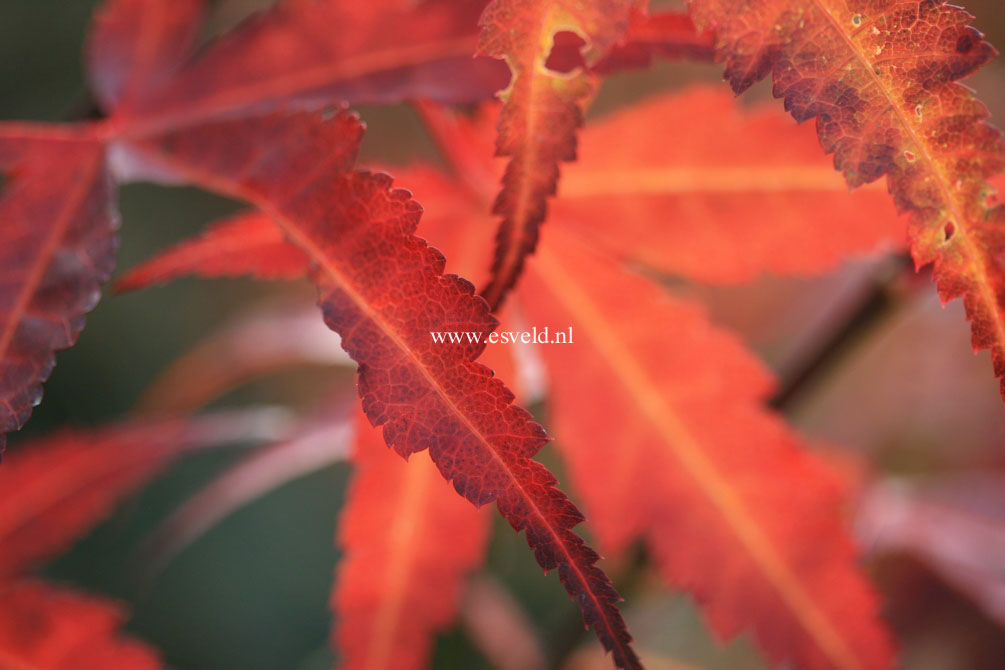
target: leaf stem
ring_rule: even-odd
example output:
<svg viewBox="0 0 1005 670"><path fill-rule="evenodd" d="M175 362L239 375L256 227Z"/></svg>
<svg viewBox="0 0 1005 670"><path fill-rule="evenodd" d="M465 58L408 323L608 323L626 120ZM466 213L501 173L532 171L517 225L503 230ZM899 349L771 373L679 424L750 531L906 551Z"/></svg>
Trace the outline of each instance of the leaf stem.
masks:
<svg viewBox="0 0 1005 670"><path fill-rule="evenodd" d="M821 377L836 365L868 331L890 316L902 304L905 297L904 275L913 271L913 261L905 253L892 258L881 266L867 286L862 290L857 301L845 311L844 316L830 334L821 340L818 346L783 374L778 389L769 402L770 407L779 410L790 409L798 400L819 383ZM912 281L909 286L919 283Z"/></svg>

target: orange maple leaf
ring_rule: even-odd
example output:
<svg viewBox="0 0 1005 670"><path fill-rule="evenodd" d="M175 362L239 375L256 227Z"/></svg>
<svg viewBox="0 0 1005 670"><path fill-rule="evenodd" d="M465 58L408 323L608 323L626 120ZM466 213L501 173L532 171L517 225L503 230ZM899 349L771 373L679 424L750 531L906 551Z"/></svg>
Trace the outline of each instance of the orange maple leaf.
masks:
<svg viewBox="0 0 1005 670"><path fill-rule="evenodd" d="M145 644L119 635L118 630L126 617L117 605L63 588L57 588L31 581L23 581L0 588L0 666L8 670L155 670L163 667L157 654Z"/></svg>
<svg viewBox="0 0 1005 670"><path fill-rule="evenodd" d="M464 502L451 490L426 454L415 454L407 463L389 452L377 432L365 420L357 421L354 479L340 518L338 540L346 555L340 564L331 603L335 614L334 643L340 654L340 668L347 670L422 670L431 654L433 633L451 623L456 616L465 575L481 563L490 527L489 517Z"/></svg>
<svg viewBox="0 0 1005 670"><path fill-rule="evenodd" d="M495 312L506 293L515 283L527 255L534 251L538 239L538 230L546 215L546 199L556 191L560 162L574 160L576 153L576 132L582 124L584 105L594 92L598 79L582 68L565 74L550 70L546 65L557 34L572 32L587 42L583 58L587 66L596 63L626 32L635 0L494 0L481 16L482 34L479 53L506 60L512 72L512 79L508 88L498 94L504 103L498 126L497 155L511 158L503 179L503 186L492 211L502 216L490 281L481 293Z"/></svg>
<svg viewBox="0 0 1005 670"><path fill-rule="evenodd" d="M800 121L814 118L824 151L834 154L834 165L854 187L885 176L898 208L912 212L910 227L911 250L917 267L934 262L934 276L943 302L962 297L971 326L974 350L990 349L996 377L1002 378L1002 393L1005 398L1005 269L999 256L1005 244L1004 210L988 201L993 191L986 180L1005 168L1005 145L999 131L986 123L988 111L959 81L989 61L997 53L970 24L971 15L943 1L841 0L689 0L697 22L718 32L718 57L726 62L726 78L737 93L772 72L774 96L784 98L786 108Z"/></svg>

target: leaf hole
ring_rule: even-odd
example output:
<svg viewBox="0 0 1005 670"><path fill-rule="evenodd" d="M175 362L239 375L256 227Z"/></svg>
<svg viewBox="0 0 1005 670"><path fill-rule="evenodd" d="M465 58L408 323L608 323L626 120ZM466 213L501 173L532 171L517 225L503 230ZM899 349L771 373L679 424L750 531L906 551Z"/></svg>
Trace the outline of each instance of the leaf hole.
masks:
<svg viewBox="0 0 1005 670"><path fill-rule="evenodd" d="M955 224L952 222L948 222L945 226L943 231L945 237L944 241L949 242L955 234Z"/></svg>
<svg viewBox="0 0 1005 670"><path fill-rule="evenodd" d="M863 21L863 16L860 14L855 14L852 18L852 22L855 27L861 26Z"/></svg>
<svg viewBox="0 0 1005 670"><path fill-rule="evenodd" d="M571 31L560 31L554 35L552 50L545 62L545 69L557 74L567 74L579 69L584 69L586 65L581 49L586 45L586 41L577 34Z"/></svg>

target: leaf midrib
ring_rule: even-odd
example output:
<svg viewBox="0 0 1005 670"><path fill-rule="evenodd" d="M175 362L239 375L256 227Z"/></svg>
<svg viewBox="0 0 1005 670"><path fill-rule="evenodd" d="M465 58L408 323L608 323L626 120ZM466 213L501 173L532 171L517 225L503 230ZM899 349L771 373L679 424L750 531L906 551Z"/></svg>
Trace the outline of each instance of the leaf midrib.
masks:
<svg viewBox="0 0 1005 670"><path fill-rule="evenodd" d="M280 102L323 86L333 86L357 78L397 68L449 58L472 55L477 41L473 35L419 45L411 48L392 48L338 61L334 64L298 69L293 74L285 73L263 80L223 90L195 101L195 108L181 111L170 109L162 113L143 113L126 123L125 134L134 139L152 135L217 118L243 108Z"/></svg>
<svg viewBox="0 0 1005 670"><path fill-rule="evenodd" d="M96 152L81 178L75 180L75 188L71 192L71 196L65 199L56 222L45 239L18 294L5 328L0 335L0 360L6 360L17 329L27 316L30 305L49 267L51 261L63 241L73 219L96 180L103 163L101 152ZM15 417L19 414L10 408Z"/></svg>
<svg viewBox="0 0 1005 670"><path fill-rule="evenodd" d="M704 453L700 444L688 429L687 424L667 402L628 348L621 343L592 300L551 254L540 254L534 268L552 290L553 296L591 333L591 340L612 372L612 376L621 382L628 396L637 398L643 411L663 438L665 444L719 511L726 522L805 629L837 667L850 669L862 667L844 639L839 635L791 570L778 555L756 521L748 514L742 501Z"/></svg>
<svg viewBox="0 0 1005 670"><path fill-rule="evenodd" d="M416 556L414 547L424 527L426 516L422 513L431 478L440 476L431 462L418 460L417 462L405 464L405 482L395 508L400 510L388 532L389 542L385 552L388 558L388 568L384 575L384 583L388 588L389 596L381 600L374 618L373 634L367 644L365 667L377 670L387 669L390 652L395 643L395 634L400 622L402 607L410 573L414 571ZM362 430L378 430L362 426Z"/></svg>
<svg viewBox="0 0 1005 670"><path fill-rule="evenodd" d="M453 401L432 373L391 326L377 313L372 310L367 300L354 289L352 285L297 223L284 214L268 199L244 192L237 184L193 168L184 162L147 146L144 152L156 160L201 184L218 192L242 198L251 202L280 226L294 244L303 249L371 322L408 358L448 409L478 440L506 474L513 487L527 504L533 515L538 518L566 559L566 563L592 602L599 619L607 630L608 638L626 659L631 658L628 645L622 641L605 612L605 608L559 532L540 508L502 456L471 420Z"/></svg>

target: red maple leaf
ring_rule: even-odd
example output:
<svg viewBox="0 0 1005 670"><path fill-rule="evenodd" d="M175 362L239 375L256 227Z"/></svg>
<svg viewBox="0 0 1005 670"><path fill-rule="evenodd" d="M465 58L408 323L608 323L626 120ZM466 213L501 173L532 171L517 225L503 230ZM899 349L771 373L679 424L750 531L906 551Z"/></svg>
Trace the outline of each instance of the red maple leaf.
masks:
<svg viewBox="0 0 1005 670"><path fill-rule="evenodd" d="M340 564L332 604L335 615L334 646L340 653L340 667L350 670L360 668L396 670L422 670L430 657L433 632L451 623L456 615L465 575L481 563L489 530L488 517L466 505L447 485L426 454L417 454L406 463L389 453L379 436L365 421L359 421L354 459L357 469L339 524L339 544L347 555Z"/></svg>
<svg viewBox="0 0 1005 670"><path fill-rule="evenodd" d="M848 198L844 185L822 162L776 111L740 116L722 96L701 89L623 112L583 133L584 161L568 170L574 187L556 199L549 237L516 293L518 306L536 325L555 331L573 326L578 345L545 347L541 355L551 371L550 392L559 443L605 548L617 553L638 537L646 538L667 581L692 589L706 608L712 627L726 637L752 626L768 655L818 668L889 667L891 647L878 620L876 598L855 566L856 552L843 526L841 479L808 453L802 441L762 406L773 380L732 337L713 328L695 305L674 297L621 264L636 260L687 274L691 268L674 250L677 229L695 225L737 227L730 214L753 202L777 216L763 222L764 250L749 255L748 268L735 269L731 254L706 254L697 276L731 282L754 271L819 272L843 256L869 249L904 225L890 207L875 226L838 247L810 254L793 240L811 240L816 224L808 215L803 189ZM433 215L419 230L467 269L478 266L493 230L489 210L493 166L485 160L491 129L490 114L465 123L428 105L425 116L455 167L455 180L421 168L405 171L409 183L418 184ZM670 118L684 108L727 119L740 145L710 158L668 138L670 156L631 134L644 118ZM623 201L621 173L635 176L628 187L645 188L647 173L697 175L680 187L666 179L651 179L667 191L650 190L639 200ZM685 217L659 223L668 230L652 235L653 213L669 202L702 215L693 224ZM632 246L635 237L606 234L604 223L614 213L624 229L639 228L650 244ZM866 190L855 196L883 208L884 194ZM254 253L232 266L255 275ZM743 243L736 232L717 234L723 245ZM733 448L738 430L753 447L740 452ZM749 175L737 185L721 176L732 171ZM600 158L600 147L618 146L607 162ZM213 237L200 237L193 242L210 250ZM284 243L277 228L272 239L278 250ZM202 274L196 263L187 270Z"/></svg>
<svg viewBox="0 0 1005 670"><path fill-rule="evenodd" d="M421 8L385 3L286 1L212 44L196 61L186 60L201 28L202 0L110 0L97 12L88 45L89 72L98 98L109 117L97 122L64 125L0 123L0 166L9 181L0 200L0 212L5 222L0 262L7 270L0 310L0 435L20 428L41 396L41 384L53 370L53 352L73 345L114 263L117 219L111 206L117 181L144 176L164 177L130 148L131 143L222 116L233 119L259 115L271 108L292 104L317 108L343 99L392 101L420 95L436 99L475 100L488 96L505 82L505 68L490 59L472 60L479 6L467 2L462 10L447 1L425 3ZM328 37L340 26L353 25L352 39L332 41ZM386 28L388 18L415 29L392 34ZM268 67L248 68L248 62L266 63ZM312 40L318 48L302 48Z"/></svg>
<svg viewBox="0 0 1005 670"><path fill-rule="evenodd" d="M0 510L0 661L0 668L59 670L119 668L137 670L162 667L156 654L143 644L118 637L116 632L125 617L121 607L93 597L23 579L39 563L53 557L104 519L118 502L138 489L182 452L246 438L249 416L241 414L212 416L190 421L170 420L139 422L89 431L67 431L18 446L0 469L0 487L6 499Z"/></svg>
<svg viewBox="0 0 1005 670"><path fill-rule="evenodd" d="M515 283L526 257L536 248L539 227L546 217L546 201L556 190L560 162L574 160L576 153L576 132L582 123L584 105L595 89L598 80L583 69L567 74L552 71L547 65L556 34L572 32L588 43L583 59L587 65L593 65L614 45L622 40L628 28L633 0L569 0L558 2L539 0L494 0L486 9L480 20L483 30L479 49L481 53L506 60L513 74L509 87L499 94L505 105L500 118L496 154L512 158L503 179L503 187L494 205L494 212L502 216L491 279L482 293L493 310L497 310L507 292Z"/></svg>
<svg viewBox="0 0 1005 670"><path fill-rule="evenodd" d="M0 198L0 213L6 223L0 263L9 270L0 301L0 450L4 434L21 428L41 396L41 384L52 371L54 352L73 345L114 264L117 220L111 205L117 182L141 178L172 179L134 149L137 143L214 120L252 118L283 107L319 109L345 101L389 103L418 97L449 101L481 101L506 84L506 66L490 57L471 58L478 41L476 19L482 9L479 3L432 0L419 6L389 0L363 4L349 0L285 0L211 43L193 60L190 53L202 26L203 0L109 0L98 10L88 42L89 76L107 118L93 123L66 124L0 123L0 166L9 181ZM708 53L711 35L696 35L690 22L676 15L668 20L637 17L633 25L639 42L622 45L628 55L607 62L608 70L644 64L637 54Z"/></svg>
<svg viewBox="0 0 1005 670"><path fill-rule="evenodd" d="M141 421L92 430L67 430L20 445L9 455L0 471L0 487L8 501L0 509L0 583L6 582L66 549L75 540L107 516L118 502L139 488L181 453L240 439L248 430L248 418L240 413L234 415L210 416L194 420L155 420Z"/></svg>
<svg viewBox="0 0 1005 670"><path fill-rule="evenodd" d="M999 131L986 123L988 111L959 81L989 61L997 53L970 24L972 17L963 10L939 0L900 2L884 0L802 0L782 3L775 0L689 0L697 22L718 32L718 57L726 62L726 78L738 93L772 72L774 93L797 120L815 119L821 144L852 187L865 184L886 175L889 188L899 209L911 212L911 250L917 266L934 263L934 276L943 302L962 297L971 323L974 350L990 348L996 376L1002 378L1002 393L1005 398L1005 273L998 257L1004 241L1001 208L989 204L989 177L1005 169L1005 145Z"/></svg>
<svg viewBox="0 0 1005 670"><path fill-rule="evenodd" d="M61 670L156 670L163 667L157 654L145 644L119 635L118 630L125 617L118 606L62 588L57 588L31 581L21 581L12 585L0 586L0 666L14 670L28 669Z"/></svg>
<svg viewBox="0 0 1005 670"><path fill-rule="evenodd" d="M0 124L0 164L9 178L0 201L7 280L0 293L0 434L22 426L59 349L72 344L111 269L115 247L114 184L135 177L191 182L256 208L219 223L126 276L123 288L137 288L192 272L206 276L308 277L318 286L324 319L357 364L364 413L402 457L427 450L433 463L394 468L368 438L342 541L359 555L368 546L384 579L368 586L352 556L335 597L349 666L364 658L392 667L422 662L433 634L454 616L456 589L483 549L482 527L468 524L431 486L432 466L476 506L494 501L546 569L558 568L561 580L620 667L639 667L609 578L595 565L598 557L572 530L584 518L533 456L549 437L486 366L484 339L499 325L494 315L535 247L561 162L574 159L583 112L602 73L648 63L656 56L709 57L712 38L679 14L648 16L631 0L493 0L482 13L480 4L286 0L191 56L203 5L198 0L110 0L98 14L89 42L91 77L107 119L78 125ZM876 188L849 195L778 113L739 113L723 96L697 90L620 113L582 133L582 161L566 169L546 242L512 302L533 323L579 332L577 347L547 349L553 417L575 485L582 490L601 545L615 552L642 538L664 578L697 594L715 631L727 636L749 627L772 659L818 668L884 668L892 652L842 521L843 485L763 403L773 381L734 339L630 265L704 281L737 282L759 273L814 273L894 239L902 222ZM816 117L820 138L851 186L888 174L896 205L911 212L910 239L917 264L933 261L942 298L964 296L977 347L989 347L1005 393L1005 334L1000 217L986 180L1005 164L1001 137L985 123L986 110L956 83L994 53L962 12L940 2L691 0L695 18L718 33L717 50L737 91L773 70L776 93L799 120ZM422 112L451 165L450 175L421 167L403 172L429 212L416 237L422 206L384 174L354 169L363 125L338 102L391 102L421 96L440 101L480 101L502 86L507 68L513 73L498 122L497 154L510 159L492 212L501 216L492 275L481 297L446 265L468 277L487 249L496 166L488 160L487 113L461 123L430 104ZM7 532L15 540L8 579L65 544L178 449L165 446L165 455L136 463L120 455L76 473L53 467L66 480L25 486L25 512L51 512L49 525L8 515ZM275 356L220 374L210 366L175 407L188 411L241 377L290 362L289 350L262 351ZM428 533L405 537L403 521L366 536L357 525L401 509ZM447 561L441 553L454 527L472 531ZM476 339L435 344L431 332L470 332ZM480 13L482 58L470 59ZM403 483L383 499L374 481ZM407 621L404 607L424 608L424 621ZM450 592L441 602L427 596L432 583ZM513 362L497 355L491 366L508 372ZM163 427L161 437L174 445L182 438ZM383 640L406 639L392 655Z"/></svg>

